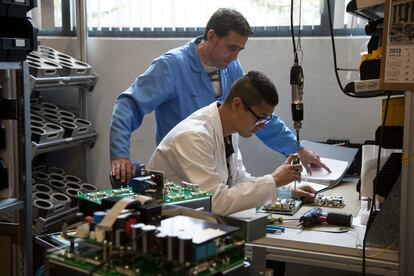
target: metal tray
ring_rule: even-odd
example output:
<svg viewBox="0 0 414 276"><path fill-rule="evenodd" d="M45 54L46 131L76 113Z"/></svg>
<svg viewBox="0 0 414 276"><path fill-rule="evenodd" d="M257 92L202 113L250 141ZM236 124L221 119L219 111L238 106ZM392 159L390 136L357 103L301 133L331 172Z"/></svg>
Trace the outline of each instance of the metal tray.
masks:
<svg viewBox="0 0 414 276"><path fill-rule="evenodd" d="M44 58L39 52L33 51L27 55L27 61L29 65L29 71L32 76L39 78L54 77L58 77L62 75L63 67L61 66L57 63L51 60Z"/></svg>
<svg viewBox="0 0 414 276"><path fill-rule="evenodd" d="M92 67L88 64L82 61L76 59L69 55L60 52L50 47L42 45L38 47L38 48L42 56L54 62L59 64L63 68L62 75L67 76L74 76L91 75Z"/></svg>

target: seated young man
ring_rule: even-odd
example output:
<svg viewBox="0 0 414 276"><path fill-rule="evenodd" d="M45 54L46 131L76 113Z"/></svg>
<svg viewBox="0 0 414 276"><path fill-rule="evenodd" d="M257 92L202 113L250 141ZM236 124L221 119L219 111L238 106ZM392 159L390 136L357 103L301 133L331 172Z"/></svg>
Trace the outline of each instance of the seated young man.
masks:
<svg viewBox="0 0 414 276"><path fill-rule="evenodd" d="M173 182L184 181L198 184L203 191L212 193L212 212L219 214L226 215L247 209L263 205L275 200L278 188L294 181L300 180L300 175L302 168L300 164L291 165L292 155L279 167L273 173L259 177L253 177L247 172L242 162L242 157L238 147L239 141L239 135L245 138L251 137L256 131L260 131L274 117L273 111L278 102L278 94L275 86L262 72L252 71L237 80L233 85L223 104L215 102L195 112L174 127L164 138L153 153L147 166L150 169L164 171L168 180ZM309 186L303 186L296 189L295 195L313 199L315 191Z"/></svg>

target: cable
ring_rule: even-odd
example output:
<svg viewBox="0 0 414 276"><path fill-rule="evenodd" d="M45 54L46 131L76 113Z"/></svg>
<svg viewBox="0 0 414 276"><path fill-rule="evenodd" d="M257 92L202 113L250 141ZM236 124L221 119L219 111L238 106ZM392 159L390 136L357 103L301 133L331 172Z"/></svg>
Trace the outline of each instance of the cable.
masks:
<svg viewBox="0 0 414 276"><path fill-rule="evenodd" d="M345 95L356 98L372 98L377 97L384 96L389 92L385 91L377 95L371 95L367 96L363 95L358 95L346 92L340 80L338 72L339 70L337 64L336 49L333 31L333 27L331 13L330 0L327 0L328 17L329 21L329 27L331 39L332 48L334 65L334 70L338 85L339 85L340 89Z"/></svg>
<svg viewBox="0 0 414 276"><path fill-rule="evenodd" d="M298 63L298 61L296 45L294 34L293 21L293 0L291 0L291 4L290 19L290 23L291 35L293 47L294 59L294 63Z"/></svg>
<svg viewBox="0 0 414 276"><path fill-rule="evenodd" d="M376 198L377 186L375 180L373 183L373 199L370 208L366 229L364 236L363 245L363 253L362 274L366 276L366 239L372 223L371 217L374 209ZM378 151L377 164L376 178L378 179L379 174L380 170L380 164L381 152L384 130L384 128L387 116L390 97L391 96L391 92L389 92L387 96L383 119L381 127L379 142L379 147Z"/></svg>

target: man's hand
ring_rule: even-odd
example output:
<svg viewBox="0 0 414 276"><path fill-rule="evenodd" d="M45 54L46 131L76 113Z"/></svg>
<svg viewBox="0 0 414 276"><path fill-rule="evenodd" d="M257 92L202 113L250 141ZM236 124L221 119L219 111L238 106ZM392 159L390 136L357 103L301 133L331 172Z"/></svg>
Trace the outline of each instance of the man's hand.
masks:
<svg viewBox="0 0 414 276"><path fill-rule="evenodd" d="M133 174L135 174L135 169L132 165L131 161L127 159L115 159L111 161L111 174L114 179L119 181L123 183L128 183L131 179Z"/></svg>
<svg viewBox="0 0 414 276"><path fill-rule="evenodd" d="M292 198L299 198L303 201L307 203L311 203L315 201L314 200L316 192L310 185L304 184L305 185L300 185L296 186L296 190L294 191L294 190L293 184L289 186L289 190L294 192L293 194Z"/></svg>
<svg viewBox="0 0 414 276"><path fill-rule="evenodd" d="M294 155L290 155L288 159L279 167L274 171L272 175L276 183L276 187L280 187L290 183L294 181L299 181L301 175L302 167L300 164L292 165L291 163L293 159Z"/></svg>
<svg viewBox="0 0 414 276"><path fill-rule="evenodd" d="M298 151L298 152L301 162L309 175L312 175L312 168L323 168L329 172L330 173L331 171L325 164L321 162L319 156L313 152L304 148Z"/></svg>

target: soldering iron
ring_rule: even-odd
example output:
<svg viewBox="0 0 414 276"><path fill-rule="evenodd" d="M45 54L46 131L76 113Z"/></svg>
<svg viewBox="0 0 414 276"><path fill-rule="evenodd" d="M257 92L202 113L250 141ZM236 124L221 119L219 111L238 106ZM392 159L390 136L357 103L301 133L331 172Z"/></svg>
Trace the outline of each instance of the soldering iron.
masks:
<svg viewBox="0 0 414 276"><path fill-rule="evenodd" d="M320 208L312 208L299 218L299 224L304 227L311 226L315 224L325 222L329 224L348 227L351 227L352 223L352 214L348 213L341 213L327 212Z"/></svg>

